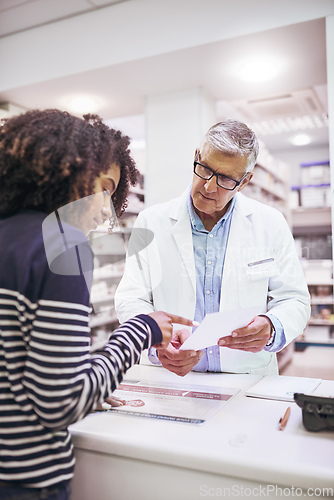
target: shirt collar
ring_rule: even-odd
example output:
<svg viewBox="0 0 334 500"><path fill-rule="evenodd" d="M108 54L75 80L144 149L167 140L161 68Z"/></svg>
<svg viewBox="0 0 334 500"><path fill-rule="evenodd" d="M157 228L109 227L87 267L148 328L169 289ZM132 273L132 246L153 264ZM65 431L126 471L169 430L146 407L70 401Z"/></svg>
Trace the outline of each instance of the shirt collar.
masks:
<svg viewBox="0 0 334 500"><path fill-rule="evenodd" d="M201 232L208 232L205 228L200 218L196 212L193 205L191 195L191 187L189 187L187 202L188 210L192 227L193 230ZM215 233L224 223L224 222L230 218L234 208L236 200L234 195L231 201L230 205L226 213L222 217L216 224L212 230Z"/></svg>

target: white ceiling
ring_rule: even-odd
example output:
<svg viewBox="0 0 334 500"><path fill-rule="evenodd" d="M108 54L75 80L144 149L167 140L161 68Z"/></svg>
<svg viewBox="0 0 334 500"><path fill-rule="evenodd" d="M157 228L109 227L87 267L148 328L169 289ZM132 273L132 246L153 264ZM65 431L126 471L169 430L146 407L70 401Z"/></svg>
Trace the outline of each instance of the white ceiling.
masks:
<svg viewBox="0 0 334 500"><path fill-rule="evenodd" d="M74 16L89 12L114 4L123 2L129 0L0 0L0 11L1 15L0 26L0 37L16 33L39 26L58 21Z"/></svg>
<svg viewBox="0 0 334 500"><path fill-rule="evenodd" d="M9 89L0 93L0 102L12 102L24 108L45 108L52 107L68 109L70 98L79 95L87 95L96 98L99 104L98 113L106 120L119 118L118 122L123 125L129 135L138 139L144 136L144 121L143 117L145 96L160 93L176 91L200 86L205 88L217 103L218 119L233 115L244 119L249 123L263 119L273 120L304 115L310 113L327 114L325 19L317 19L310 21L176 51L101 68L96 70L67 76L18 88ZM102 0L0 0L0 38L39 26L86 13L119 2ZM249 58L258 53L265 53L282 63L281 73L275 79L261 84L246 84L236 78L235 69L237 63ZM267 147L272 151L293 147L287 142L292 133L287 132L264 136ZM325 125L307 131L313 138L313 146L328 147L328 130ZM318 108L300 106L300 91L308 91ZM254 100L266 102L257 103L257 118L254 114ZM283 100L289 105L282 106ZM137 0L124 0L129 3Z"/></svg>

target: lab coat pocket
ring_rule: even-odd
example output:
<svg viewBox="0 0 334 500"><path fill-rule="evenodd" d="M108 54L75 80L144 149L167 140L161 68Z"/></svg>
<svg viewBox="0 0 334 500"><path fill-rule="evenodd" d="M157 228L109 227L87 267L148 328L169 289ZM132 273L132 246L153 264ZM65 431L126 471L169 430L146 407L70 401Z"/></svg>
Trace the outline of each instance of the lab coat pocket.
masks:
<svg viewBox="0 0 334 500"><path fill-rule="evenodd" d="M270 277L278 274L278 268L274 257L270 257L257 261L253 261L248 263L246 267L246 275L251 281L255 281L261 279Z"/></svg>
<svg viewBox="0 0 334 500"><path fill-rule="evenodd" d="M249 373L253 375L259 375L263 376L272 375L278 375L278 368L276 355L269 353L265 351L260 351L262 352L257 354L261 354L261 361L259 361L259 367L255 368L251 368Z"/></svg>
<svg viewBox="0 0 334 500"><path fill-rule="evenodd" d="M259 305L264 312L266 309L268 290L269 278L278 274L278 268L274 256L269 256L258 260L253 260L244 264L239 269L238 289L239 295L239 302L241 307L247 307Z"/></svg>

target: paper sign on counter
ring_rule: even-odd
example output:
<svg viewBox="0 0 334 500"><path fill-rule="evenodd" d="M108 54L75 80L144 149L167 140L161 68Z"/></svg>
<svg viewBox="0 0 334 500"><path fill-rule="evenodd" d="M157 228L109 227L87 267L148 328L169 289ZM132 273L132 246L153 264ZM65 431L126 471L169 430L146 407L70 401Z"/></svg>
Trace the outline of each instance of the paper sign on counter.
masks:
<svg viewBox="0 0 334 500"><path fill-rule="evenodd" d="M239 393L239 389L233 388L213 387L179 383L173 384L158 384L141 382L127 383L125 379L114 392L114 395L124 401L124 405L117 407L111 407L108 412L128 415L132 416L166 420L185 423L196 424L203 424L217 412L237 394Z"/></svg>
<svg viewBox="0 0 334 500"><path fill-rule="evenodd" d="M223 337L228 336L236 329L244 327L250 323L254 317L260 314L258 305L257 307L255 307L222 312L210 313L205 316L203 320L190 337L184 342L180 348L180 350L197 350L216 345L219 339Z"/></svg>
<svg viewBox="0 0 334 500"><path fill-rule="evenodd" d="M253 397L294 402L294 392L311 394L321 384L321 379L301 377L297 377L277 375L266 376L245 392L246 396Z"/></svg>

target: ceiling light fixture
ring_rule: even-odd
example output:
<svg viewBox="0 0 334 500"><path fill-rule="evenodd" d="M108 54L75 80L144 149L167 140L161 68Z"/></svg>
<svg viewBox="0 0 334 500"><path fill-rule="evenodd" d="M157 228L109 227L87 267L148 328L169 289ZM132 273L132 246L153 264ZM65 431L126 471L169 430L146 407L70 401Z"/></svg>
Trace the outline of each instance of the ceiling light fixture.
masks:
<svg viewBox="0 0 334 500"><path fill-rule="evenodd" d="M321 115L309 115L292 117L283 117L278 119L266 120L251 123L251 127L260 135L272 135L287 132L301 132L309 129L314 130L314 129L328 127L328 117L325 113Z"/></svg>
<svg viewBox="0 0 334 500"><path fill-rule="evenodd" d="M98 110L98 105L97 101L93 98L88 96L77 96L79 97L72 98L70 101L70 107L72 111L72 112L81 114L90 113L94 113Z"/></svg>
<svg viewBox="0 0 334 500"><path fill-rule="evenodd" d="M301 146L309 144L311 142L311 138L309 135L305 134L298 134L293 137L290 140L291 143L296 146Z"/></svg>
<svg viewBox="0 0 334 500"><path fill-rule="evenodd" d="M269 57L256 57L248 60L240 64L236 68L236 73L239 78L243 81L250 83L256 83L268 81L275 78L279 74L281 70L281 65L275 60Z"/></svg>

